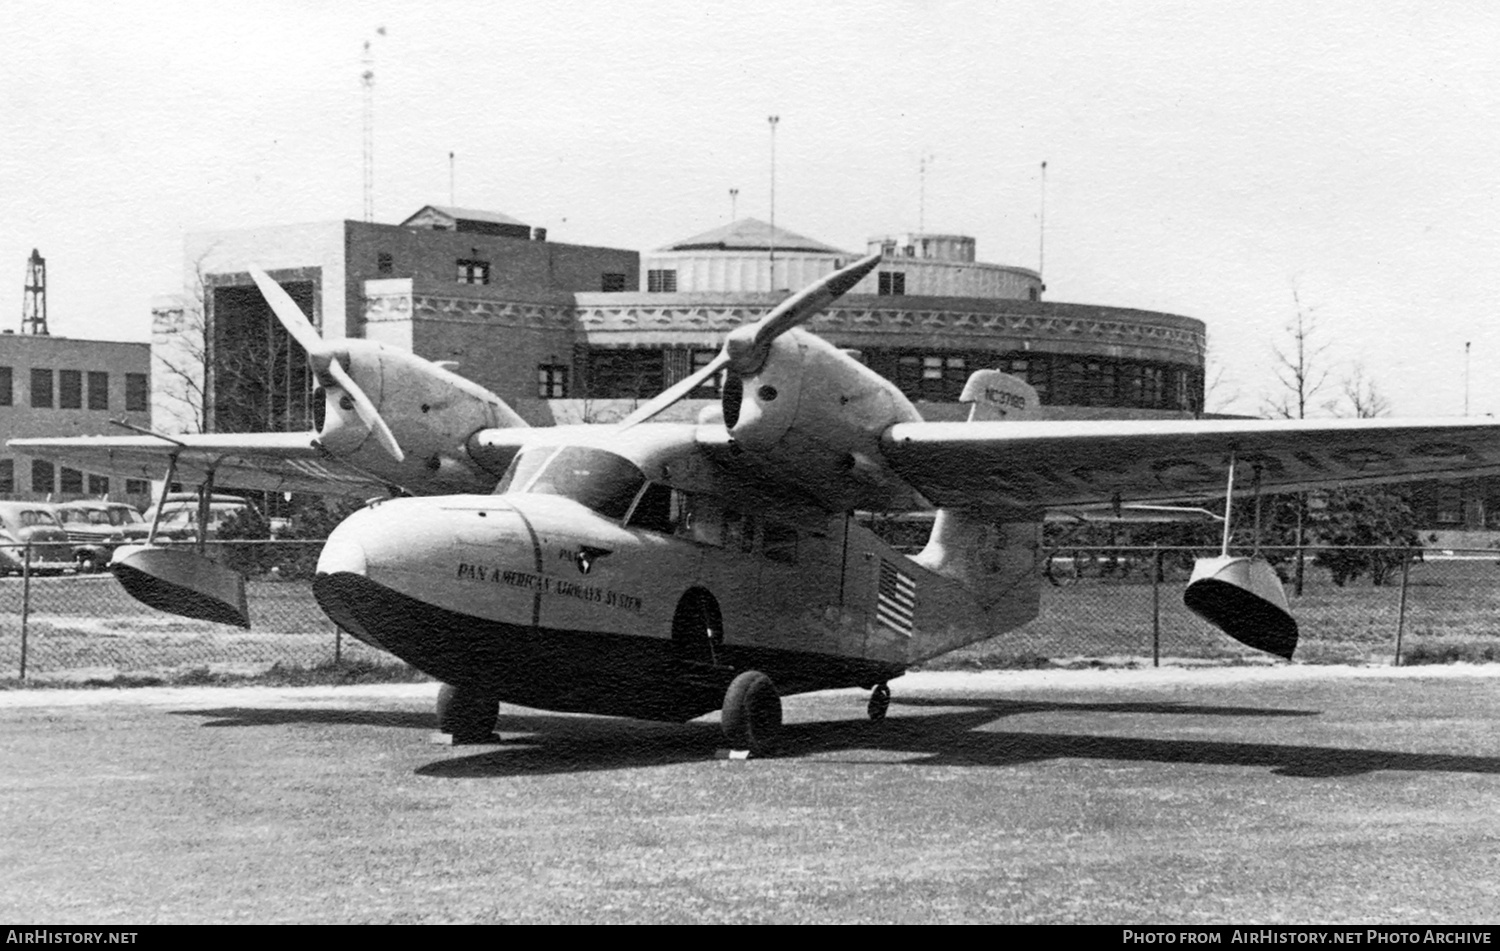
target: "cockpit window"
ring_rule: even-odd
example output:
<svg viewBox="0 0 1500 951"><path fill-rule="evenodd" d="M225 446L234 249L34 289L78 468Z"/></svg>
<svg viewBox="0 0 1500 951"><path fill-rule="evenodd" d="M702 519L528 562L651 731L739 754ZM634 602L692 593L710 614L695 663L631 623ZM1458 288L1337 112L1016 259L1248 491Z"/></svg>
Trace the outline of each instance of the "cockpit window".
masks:
<svg viewBox="0 0 1500 951"><path fill-rule="evenodd" d="M642 471L624 457L602 450L578 447L564 447L545 460L534 478L524 477L522 470L529 467L531 460L518 458L513 477L507 476L509 490L562 496L578 502L608 518L622 519L646 481Z"/></svg>
<svg viewBox="0 0 1500 951"><path fill-rule="evenodd" d="M498 495L513 491L523 491L543 466L558 451L553 447L537 447L520 452L511 462L506 472L492 493Z"/></svg>

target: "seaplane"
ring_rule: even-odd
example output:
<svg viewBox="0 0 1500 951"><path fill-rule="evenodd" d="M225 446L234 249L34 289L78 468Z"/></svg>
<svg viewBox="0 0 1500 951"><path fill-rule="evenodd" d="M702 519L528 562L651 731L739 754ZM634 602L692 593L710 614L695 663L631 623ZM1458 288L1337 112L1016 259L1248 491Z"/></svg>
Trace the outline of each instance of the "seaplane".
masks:
<svg viewBox="0 0 1500 951"><path fill-rule="evenodd" d="M719 711L727 748L756 756L774 750L786 695L835 688L868 689L870 719L885 717L892 681L916 664L973 642L1005 635L1038 615L1041 572L1040 526L1048 511L1224 496L1226 504L1253 493L1500 474L1500 425L1463 419L1057 421L1042 418L1036 390L999 370L976 370L961 396L972 407L965 422L926 422L896 386L801 325L878 266L878 253L835 271L729 333L712 361L614 423L530 427L496 395L442 366L374 341L323 339L283 289L259 269L250 271L278 319L308 354L326 410L316 432L12 439L11 450L91 472L201 486L206 500L216 486L376 497L337 526L322 549L313 586L317 604L343 630L440 680L437 726L456 743L485 742L495 731L499 704L680 722ZM1289 660L1299 633L1276 575L1263 559L1231 555L1227 517L1222 554L1199 562L1185 593L1188 606L1235 639ZM164 611L248 627L243 580L199 549L152 540L117 550L111 570L133 596ZM857 512L935 511L927 545L914 555L901 554L862 524ZM688 423L657 418L720 373L722 398Z"/></svg>

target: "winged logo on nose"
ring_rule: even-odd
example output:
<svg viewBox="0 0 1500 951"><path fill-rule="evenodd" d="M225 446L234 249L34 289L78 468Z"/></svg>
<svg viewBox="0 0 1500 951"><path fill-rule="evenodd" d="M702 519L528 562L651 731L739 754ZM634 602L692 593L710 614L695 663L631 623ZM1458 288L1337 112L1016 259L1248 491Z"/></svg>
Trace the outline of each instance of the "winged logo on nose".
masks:
<svg viewBox="0 0 1500 951"><path fill-rule="evenodd" d="M574 557L575 563L581 573L586 575L590 572L594 562L612 553L611 550L580 545Z"/></svg>

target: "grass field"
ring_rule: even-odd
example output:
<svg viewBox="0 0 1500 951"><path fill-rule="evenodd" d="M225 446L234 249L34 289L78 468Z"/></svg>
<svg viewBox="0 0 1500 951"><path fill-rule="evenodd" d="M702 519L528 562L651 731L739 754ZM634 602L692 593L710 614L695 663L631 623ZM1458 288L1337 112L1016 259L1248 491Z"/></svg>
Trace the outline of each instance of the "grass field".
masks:
<svg viewBox="0 0 1500 951"><path fill-rule="evenodd" d="M499 742L461 748L431 744L433 686L19 691L0 694L1 918L19 927L61 923L736 922L1493 925L1500 902L1495 816L1500 813L1500 684L1494 669L1463 666L1398 670L1310 667L917 674L897 680L887 721L868 723L863 691L839 691L788 698L786 740L778 757L720 761L717 717L677 725L502 708Z"/></svg>
<svg viewBox="0 0 1500 951"><path fill-rule="evenodd" d="M306 582L252 581L249 586L252 631L169 616L133 601L108 575L32 579L26 635L27 675L33 678L97 679L142 675L199 678L204 674L257 675L271 668L315 668L338 659L368 664L389 657L337 632L315 602ZM1140 572L1128 580L1088 578L1059 586L1043 581L1040 618L1017 630L954 652L925 665L929 669L976 669L1091 664L1150 664L1154 653L1167 662L1272 663L1270 656L1242 645L1194 617L1182 604L1183 580L1160 584L1159 642L1153 644L1153 587ZM1500 660L1500 567L1493 559L1427 561L1411 565L1402 638L1402 663ZM1296 660L1307 663L1390 664L1394 658L1401 602L1399 585L1374 587L1366 579L1342 588L1333 586L1325 570L1310 569L1304 595L1291 601L1302 632ZM21 663L22 582L13 578L0 580L0 677L16 677Z"/></svg>

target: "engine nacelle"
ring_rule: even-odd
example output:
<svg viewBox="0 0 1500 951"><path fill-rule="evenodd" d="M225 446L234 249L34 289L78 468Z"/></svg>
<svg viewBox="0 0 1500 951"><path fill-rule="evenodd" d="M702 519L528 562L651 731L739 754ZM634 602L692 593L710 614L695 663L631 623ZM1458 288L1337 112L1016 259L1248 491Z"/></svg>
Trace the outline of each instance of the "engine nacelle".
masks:
<svg viewBox="0 0 1500 951"><path fill-rule="evenodd" d="M421 357L372 341L346 340L335 343L331 350L375 406L407 457L398 464L371 436L371 430L357 414L352 397L331 377L321 373L318 385L324 396L323 418L318 440L326 451L408 489L487 493L496 479L472 462L465 447L466 439L480 429L522 427L528 425L497 396L481 386Z"/></svg>
<svg viewBox="0 0 1500 951"><path fill-rule="evenodd" d="M879 450L879 435L895 423L920 421L921 416L896 386L818 336L795 328L774 339L763 365L753 374L741 378L729 371L723 398L724 423L736 447L775 470L781 480L790 481L832 510L884 507L906 488L886 466Z"/></svg>

